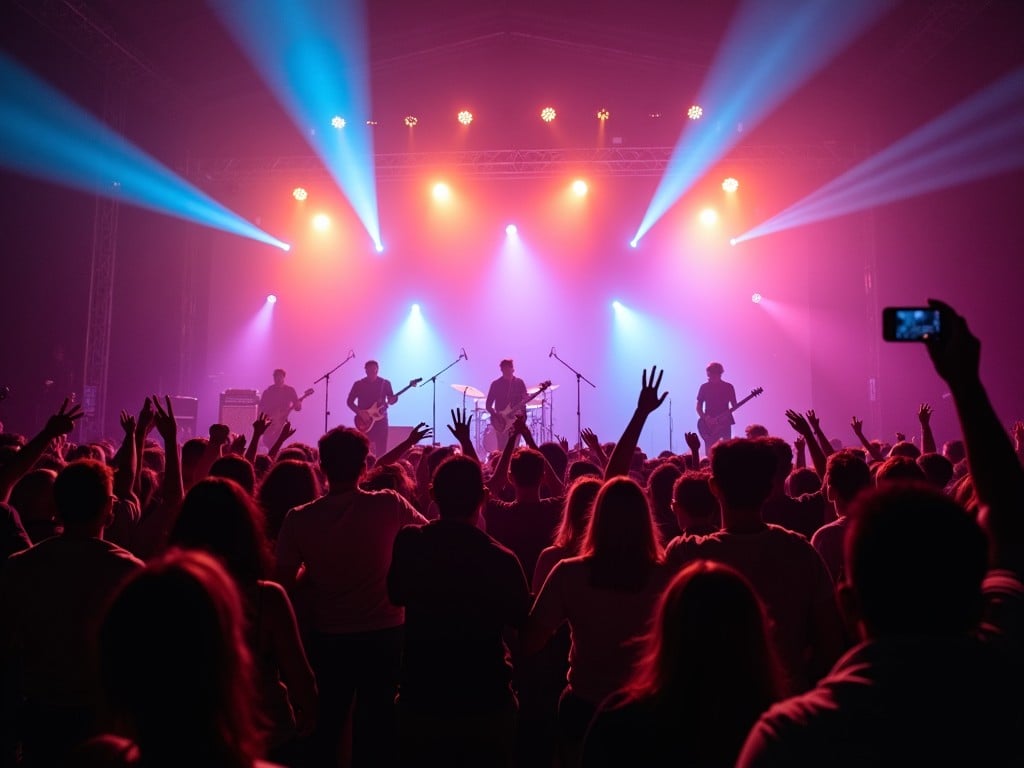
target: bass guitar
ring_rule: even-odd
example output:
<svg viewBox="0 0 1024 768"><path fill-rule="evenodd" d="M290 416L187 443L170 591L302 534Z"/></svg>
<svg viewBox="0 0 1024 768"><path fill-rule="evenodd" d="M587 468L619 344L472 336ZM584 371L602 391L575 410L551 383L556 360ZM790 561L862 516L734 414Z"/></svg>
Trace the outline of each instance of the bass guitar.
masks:
<svg viewBox="0 0 1024 768"><path fill-rule="evenodd" d="M268 446L272 446L276 440L288 419L291 413L300 402L315 393L313 388L309 388L285 409L274 413L267 413L271 420L270 426L264 434L263 439Z"/></svg>
<svg viewBox="0 0 1024 768"><path fill-rule="evenodd" d="M377 422L384 418L388 407L387 401L375 403L367 409L357 411L355 415L355 425L362 433L368 433ZM417 378L409 381L408 385L393 395L396 399L407 390L419 384L423 378Z"/></svg>
<svg viewBox="0 0 1024 768"><path fill-rule="evenodd" d="M526 405L545 391L551 386L552 382L548 380L541 383L537 391L525 398L517 402L509 404L506 408L495 412L490 419L494 429L498 432L505 432L512 424L517 414L519 414Z"/></svg>
<svg viewBox="0 0 1024 768"><path fill-rule="evenodd" d="M749 395L738 402L733 407L722 413L711 416L706 414L701 416L698 421L697 426L698 431L702 439L707 443L713 429L727 422L730 415L751 399L761 395L764 392L762 386L752 390Z"/></svg>

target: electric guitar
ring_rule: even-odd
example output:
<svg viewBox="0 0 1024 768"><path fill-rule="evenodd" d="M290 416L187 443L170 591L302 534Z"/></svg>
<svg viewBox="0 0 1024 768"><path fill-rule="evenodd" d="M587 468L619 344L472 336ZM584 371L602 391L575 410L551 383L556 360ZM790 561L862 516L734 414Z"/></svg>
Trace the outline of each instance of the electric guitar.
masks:
<svg viewBox="0 0 1024 768"><path fill-rule="evenodd" d="M384 417L386 413L388 405L386 401L375 403L367 409L357 411L355 415L355 425L361 432L366 433L370 431L374 425ZM422 381L422 378L418 378L410 380L409 384L394 395L396 399L408 389L417 385Z"/></svg>
<svg viewBox="0 0 1024 768"><path fill-rule="evenodd" d="M314 388L309 388L285 409L274 413L267 414L271 420L271 425L264 434L264 442L268 445L273 445L279 435L291 412L295 409L296 405L314 393Z"/></svg>
<svg viewBox="0 0 1024 768"><path fill-rule="evenodd" d="M747 402L763 393L763 388L759 387L752 390L748 396L741 400L734 406L723 413L712 416L706 414L701 416L698 421L697 428L702 439L707 443L713 428L727 422L729 416Z"/></svg>
<svg viewBox="0 0 1024 768"><path fill-rule="evenodd" d="M520 413L524 406L537 397L551 386L552 382L548 380L541 383L537 391L531 395L515 403L510 404L505 408L494 413L491 418L491 422L495 430L500 433L506 431L512 424L517 414Z"/></svg>

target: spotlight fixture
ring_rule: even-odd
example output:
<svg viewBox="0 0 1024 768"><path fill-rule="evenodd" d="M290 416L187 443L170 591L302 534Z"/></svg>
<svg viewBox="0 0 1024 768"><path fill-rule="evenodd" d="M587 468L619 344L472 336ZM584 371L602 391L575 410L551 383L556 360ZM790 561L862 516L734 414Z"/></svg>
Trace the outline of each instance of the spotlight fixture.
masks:
<svg viewBox="0 0 1024 768"><path fill-rule="evenodd" d="M687 117L691 120L698 120L702 117L703 111L702 107L698 105L691 105L687 111Z"/></svg>
<svg viewBox="0 0 1024 768"><path fill-rule="evenodd" d="M549 123L555 120L557 113L553 107L548 106L542 109L540 114L542 121Z"/></svg>
<svg viewBox="0 0 1024 768"><path fill-rule="evenodd" d="M652 119L660 119L663 115L659 112L651 112L653 113L649 113L649 117Z"/></svg>
<svg viewBox="0 0 1024 768"><path fill-rule="evenodd" d="M517 235L518 230L516 224L508 224L505 229L507 235L511 237Z"/></svg>
<svg viewBox="0 0 1024 768"><path fill-rule="evenodd" d="M343 129L347 124L345 119L340 116L335 115L331 120L331 125L336 129Z"/></svg>
<svg viewBox="0 0 1024 768"><path fill-rule="evenodd" d="M458 112L457 119L460 124L464 125L468 125L472 123L473 119L473 114L467 110L463 110Z"/></svg>
<svg viewBox="0 0 1024 768"><path fill-rule="evenodd" d="M318 213L312 219L312 225L315 230L323 232L329 229L331 224L330 219L326 214Z"/></svg>
<svg viewBox="0 0 1024 768"><path fill-rule="evenodd" d="M297 187L293 190L292 195L296 201L303 201L307 199L308 193L306 189L302 187Z"/></svg>
<svg viewBox="0 0 1024 768"><path fill-rule="evenodd" d="M267 303L272 304L276 304L277 300L277 296L274 294L269 294L266 299Z"/></svg>
<svg viewBox="0 0 1024 768"><path fill-rule="evenodd" d="M577 179L572 184L572 190L575 195L579 197L585 197L588 191L588 186L586 182L581 179Z"/></svg>
<svg viewBox="0 0 1024 768"><path fill-rule="evenodd" d="M761 303L762 299L762 295L756 292L751 295L751 301L756 304Z"/></svg>
<svg viewBox="0 0 1024 768"><path fill-rule="evenodd" d="M713 208L705 208L700 212L699 217L701 223L708 227L713 226L718 222L718 214Z"/></svg>
<svg viewBox="0 0 1024 768"><path fill-rule="evenodd" d="M603 108L597 111L597 119L603 122L608 120L610 116L609 109Z"/></svg>
<svg viewBox="0 0 1024 768"><path fill-rule="evenodd" d="M368 120L364 123L368 126L376 126L378 125L378 121L376 120Z"/></svg>
<svg viewBox="0 0 1024 768"><path fill-rule="evenodd" d="M411 128L416 126L418 122L418 118L412 115L409 115L404 118L404 123L406 126Z"/></svg>
<svg viewBox="0 0 1024 768"><path fill-rule="evenodd" d="M722 183L722 189L727 192L731 193L737 191L739 184L738 180L732 177L727 177Z"/></svg>
<svg viewBox="0 0 1024 768"><path fill-rule="evenodd" d="M451 197L451 191L448 185L442 182L437 182L432 189L432 195L436 202L447 202Z"/></svg>

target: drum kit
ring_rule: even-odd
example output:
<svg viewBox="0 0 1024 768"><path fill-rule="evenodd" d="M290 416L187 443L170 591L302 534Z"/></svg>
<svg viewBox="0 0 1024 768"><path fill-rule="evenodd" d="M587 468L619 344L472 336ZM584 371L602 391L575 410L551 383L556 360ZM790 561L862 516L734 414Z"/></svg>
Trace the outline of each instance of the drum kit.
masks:
<svg viewBox="0 0 1024 768"><path fill-rule="evenodd" d="M463 408L469 411L473 417L474 443L482 458L486 454L499 448L498 434L490 421L491 414L486 410L486 393L471 385L459 384L452 384L451 387L463 395ZM537 443L555 440L552 427L553 399L551 393L561 385L552 383L541 393L541 385L526 388L529 397L540 396L529 401L525 406L527 422ZM473 399L472 409L467 407L467 399Z"/></svg>

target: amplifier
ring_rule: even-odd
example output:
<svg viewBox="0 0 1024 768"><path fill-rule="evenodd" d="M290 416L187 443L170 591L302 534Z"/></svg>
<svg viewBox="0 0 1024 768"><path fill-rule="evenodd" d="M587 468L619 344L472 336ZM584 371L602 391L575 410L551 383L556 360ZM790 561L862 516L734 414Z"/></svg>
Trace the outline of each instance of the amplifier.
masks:
<svg viewBox="0 0 1024 768"><path fill-rule="evenodd" d="M259 396L257 390L229 389L220 394L219 423L227 425L232 433L249 435L252 430L252 424L256 419L258 414Z"/></svg>

